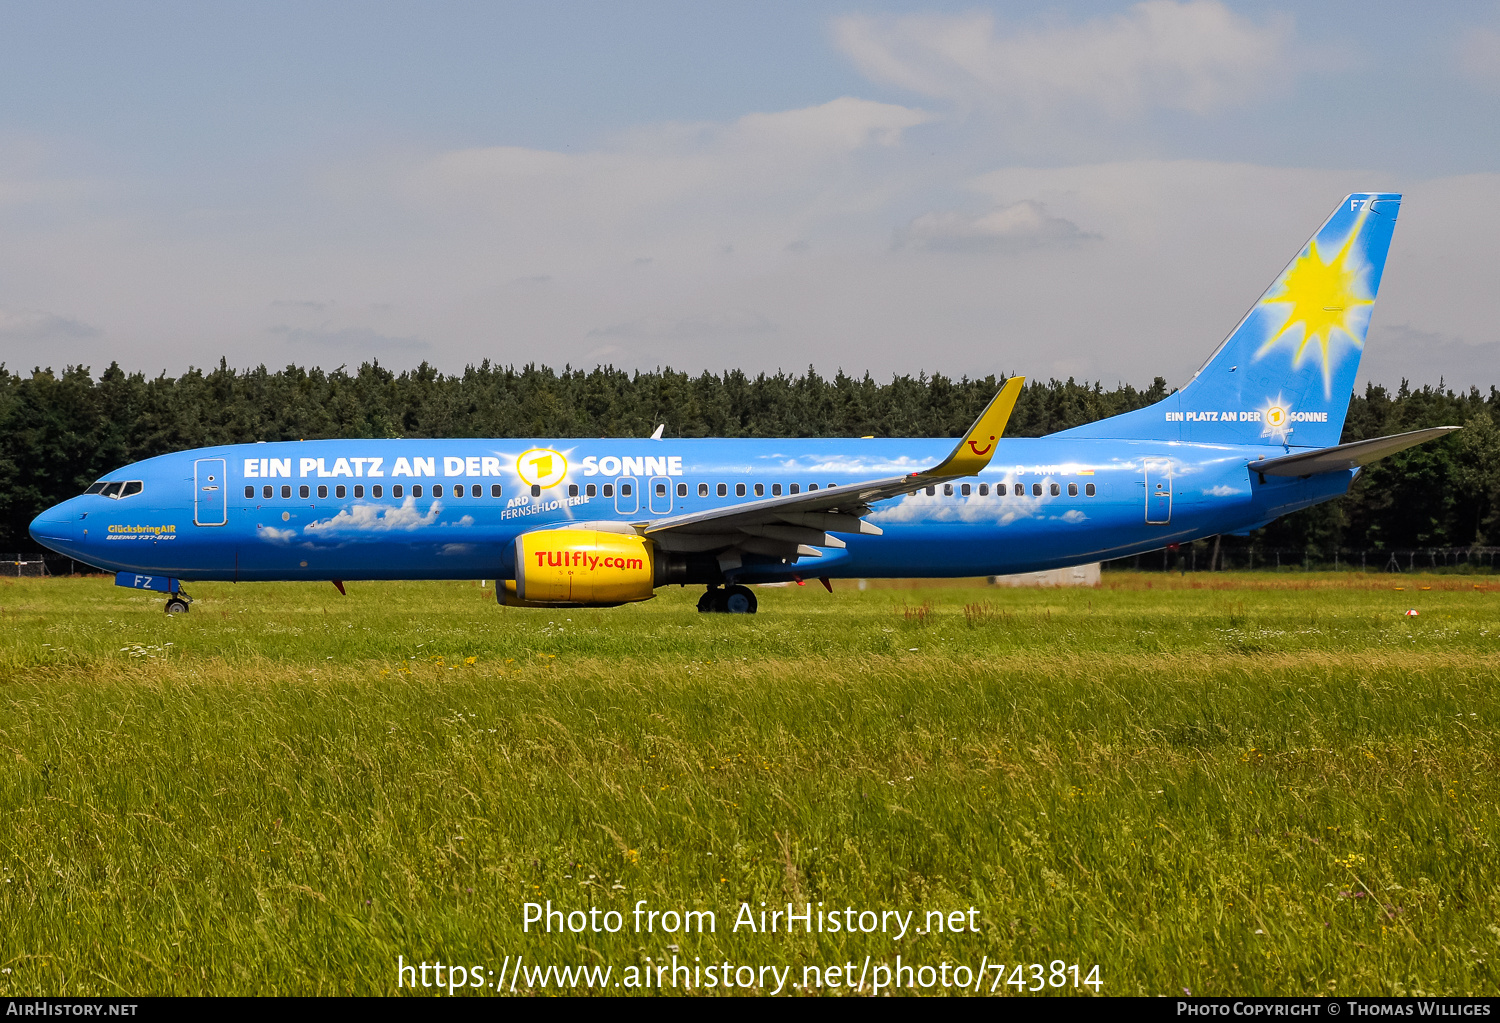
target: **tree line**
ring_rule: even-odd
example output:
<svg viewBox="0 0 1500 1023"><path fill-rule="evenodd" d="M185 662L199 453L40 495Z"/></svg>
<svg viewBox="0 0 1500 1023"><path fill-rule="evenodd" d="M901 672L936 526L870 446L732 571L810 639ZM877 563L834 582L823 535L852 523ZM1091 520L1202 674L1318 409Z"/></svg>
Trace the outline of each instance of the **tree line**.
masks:
<svg viewBox="0 0 1500 1023"><path fill-rule="evenodd" d="M778 374L647 372L480 364L448 376L425 364L399 373L370 361L356 371L300 368L235 370L222 361L216 369L152 378L111 365L96 378L87 367L12 373L0 362L0 550L34 550L26 528L33 516L119 466L162 453L216 444L344 437L577 437L648 436L659 423L679 437L959 436L996 392L1004 378L894 377L887 383L864 377ZM1403 385L1396 391L1373 385L1352 400L1342 439L1348 441L1444 424L1467 427L1449 438L1384 459L1359 475L1348 497L1281 519L1239 543L1314 550L1500 544L1500 394ZM1028 382L1007 430L1009 436L1040 436L1149 405L1170 393L1160 376L1147 389L1053 380Z"/></svg>

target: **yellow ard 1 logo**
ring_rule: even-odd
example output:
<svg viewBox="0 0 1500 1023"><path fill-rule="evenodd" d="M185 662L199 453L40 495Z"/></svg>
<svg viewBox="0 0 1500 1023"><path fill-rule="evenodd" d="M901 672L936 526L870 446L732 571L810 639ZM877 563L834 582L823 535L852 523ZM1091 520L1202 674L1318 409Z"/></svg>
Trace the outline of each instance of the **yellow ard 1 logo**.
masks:
<svg viewBox="0 0 1500 1023"><path fill-rule="evenodd" d="M517 457L515 465L515 472L526 484L546 489L557 485L566 477L568 469L567 460L561 453L551 449L529 449Z"/></svg>

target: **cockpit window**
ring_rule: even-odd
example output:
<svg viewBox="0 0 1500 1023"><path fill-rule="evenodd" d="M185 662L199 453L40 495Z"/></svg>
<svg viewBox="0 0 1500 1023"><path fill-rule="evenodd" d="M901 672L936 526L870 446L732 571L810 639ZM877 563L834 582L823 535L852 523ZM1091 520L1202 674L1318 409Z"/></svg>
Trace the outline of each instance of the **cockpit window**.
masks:
<svg viewBox="0 0 1500 1023"><path fill-rule="evenodd" d="M98 495L113 499L127 498L143 492L143 481L99 481L92 485L85 491L85 495Z"/></svg>

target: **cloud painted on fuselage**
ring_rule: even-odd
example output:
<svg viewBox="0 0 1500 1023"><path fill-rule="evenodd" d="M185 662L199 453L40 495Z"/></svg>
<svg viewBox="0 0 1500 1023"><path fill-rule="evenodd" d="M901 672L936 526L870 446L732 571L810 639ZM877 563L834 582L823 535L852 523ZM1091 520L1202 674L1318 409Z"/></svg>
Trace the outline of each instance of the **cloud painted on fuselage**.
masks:
<svg viewBox="0 0 1500 1023"><path fill-rule="evenodd" d="M1075 523L1084 521L1088 516L1074 508L1062 515L1052 514L1051 501L1046 498L982 496L957 497L919 493L880 506L865 517L872 522L882 524L929 522L973 522L992 523L1004 526L1018 521L1050 519Z"/></svg>
<svg viewBox="0 0 1500 1023"><path fill-rule="evenodd" d="M437 525L444 503L435 500L425 513L418 512L414 498L408 496L401 506L390 508L369 504L361 504L343 509L329 519L311 522L302 530L310 535L353 532L377 532L410 531ZM472 525L473 517L465 515L457 525Z"/></svg>

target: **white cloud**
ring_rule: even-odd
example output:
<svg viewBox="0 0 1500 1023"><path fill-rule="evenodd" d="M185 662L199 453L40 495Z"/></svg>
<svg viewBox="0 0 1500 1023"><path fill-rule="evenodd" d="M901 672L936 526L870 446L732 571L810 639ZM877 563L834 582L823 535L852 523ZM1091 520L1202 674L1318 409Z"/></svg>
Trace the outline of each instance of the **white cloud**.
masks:
<svg viewBox="0 0 1500 1023"><path fill-rule="evenodd" d="M1257 98L1289 72L1294 30L1290 17L1277 15L1260 24L1237 14L1216 0L1149 0L1119 14L1076 24L1052 24L1036 28L998 26L989 14L885 16L851 15L834 20L833 33L837 46L870 78L932 97L969 105L1040 114L1076 103L1123 118L1157 106L1203 114Z"/></svg>
<svg viewBox="0 0 1500 1023"><path fill-rule="evenodd" d="M39 310L0 308L0 339L16 341L44 341L85 339L97 336L100 332L95 328L78 320Z"/></svg>
<svg viewBox="0 0 1500 1023"><path fill-rule="evenodd" d="M1066 219L1049 215L1042 204L1030 199L995 208L986 214L974 216L951 212L921 214L896 233L896 245L936 251L971 252L988 250L1017 251L1058 244L1072 244L1098 236L1081 231L1077 225Z"/></svg>
<svg viewBox="0 0 1500 1023"><path fill-rule="evenodd" d="M305 328L277 325L269 328L271 333L283 335L288 343L301 348L355 351L364 354L385 354L393 352L421 352L432 348L429 343L414 337L399 337L386 335L366 327L353 327L335 328L325 327Z"/></svg>
<svg viewBox="0 0 1500 1023"><path fill-rule="evenodd" d="M628 322L590 330L587 336L681 340L703 340L771 333L778 328L763 316L750 310L733 310L728 312L679 318L652 315Z"/></svg>
<svg viewBox="0 0 1500 1023"><path fill-rule="evenodd" d="M182 371L188 364L351 363L373 355L401 369L425 357L448 372L479 361L641 368L850 371L1084 376L1146 384L1158 373L1175 385L1191 374L1344 193L1388 187L1408 192L1372 325L1365 365L1383 381L1493 382L1493 267L1500 264L1500 216L1491 200L1500 180L1491 174L1425 180L1338 166L1304 169L1211 161L1132 161L1011 167L974 141L994 123L934 118L912 107L847 99L799 110L754 115L721 124L664 126L628 133L595 150L557 152L503 147L352 160L256 216L186 226L169 211L69 203L7 220L0 234L0 308L63 312L11 314L1 356L8 364L121 362L129 369ZM109 324L108 339L69 325Z"/></svg>

